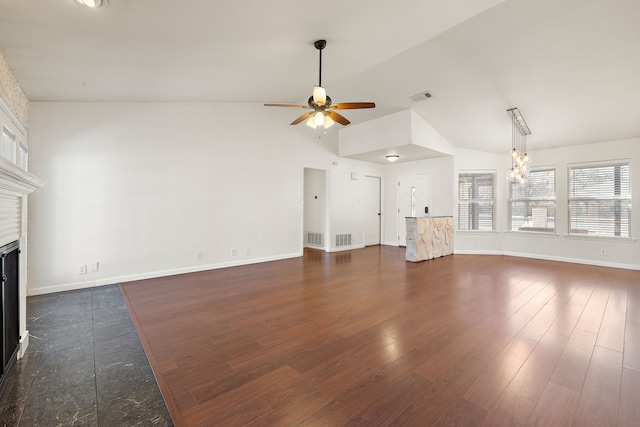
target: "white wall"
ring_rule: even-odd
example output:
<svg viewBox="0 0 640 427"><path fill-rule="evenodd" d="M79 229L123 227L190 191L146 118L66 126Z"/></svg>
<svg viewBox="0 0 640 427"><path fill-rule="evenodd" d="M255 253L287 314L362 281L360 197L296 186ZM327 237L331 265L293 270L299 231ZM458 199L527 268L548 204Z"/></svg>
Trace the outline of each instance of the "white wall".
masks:
<svg viewBox="0 0 640 427"><path fill-rule="evenodd" d="M591 237L568 237L568 164L576 163L624 159L631 159L631 181L632 197L637 201L640 197L640 138L630 140L606 142L565 148L534 151L530 153L535 166L556 166L556 210L557 236L526 236L519 233L506 233L504 240L504 254L527 256L546 259L628 268L640 269L640 246L637 240L640 235L640 209L634 205L631 212L631 232L633 240L599 238ZM602 249L606 250L607 256L599 255Z"/></svg>
<svg viewBox="0 0 640 427"><path fill-rule="evenodd" d="M449 216L453 215L454 199L453 177L454 157L449 156L403 163L384 165L384 195L383 200L384 244L397 246L398 242L397 193L398 189L397 184L399 176L422 173L429 173L429 187L428 191L429 205L429 215L434 216Z"/></svg>
<svg viewBox="0 0 640 427"><path fill-rule="evenodd" d="M352 233L352 248L364 246L364 175L382 176L383 243L397 245L397 176L418 173L430 174L430 215L456 215L458 170L497 170L497 233L456 234L455 247L457 253L500 253L635 268L640 268L640 252L637 241L566 238L561 211L566 210L566 163L625 158L632 159L632 191L639 192L640 139L531 152L535 165L555 164L558 169L558 236L541 236L506 233L506 180L502 179L510 164L507 155L456 148L455 156L388 165L382 165L337 157L337 135L333 131L321 138L304 126L290 127L287 111L246 104L90 103L32 103L30 114L30 171L48 184L30 196L28 293L36 294L302 255L304 167L328 171L328 250L336 250L334 234ZM640 209L632 210L632 234L637 239L640 228ZM99 262L99 271L79 276L79 265L90 265ZM607 249L607 258L600 257L600 249ZM195 258L202 251L203 260Z"/></svg>
<svg viewBox="0 0 640 427"><path fill-rule="evenodd" d="M290 127L287 111L246 104L92 103L32 103L30 114L30 160L32 172L48 183L45 188L31 196L29 218L30 235L29 294L50 292L301 255L303 206L302 202L304 167L329 170L330 218L340 232L354 233L354 245L364 242L363 230L358 221L362 214L363 181L351 181L350 172L379 172L380 166L337 157L335 132L321 139L306 127ZM99 271L78 275L79 265L90 265L99 261ZM196 252L202 252L203 260L196 260Z"/></svg>
<svg viewBox="0 0 640 427"><path fill-rule="evenodd" d="M344 158L340 158L333 162L329 174L329 209L330 213L329 224L331 240L329 246L330 250L338 250L364 247L365 242L364 233L364 213L365 175L382 176L383 166L374 163L370 163ZM352 247L336 247L335 235L352 233ZM356 179L352 179L352 174L355 174Z"/></svg>
<svg viewBox="0 0 640 427"><path fill-rule="evenodd" d="M504 155L460 148L456 148L455 171L453 175L454 202L454 228L458 230L458 176L460 172L487 172L496 173L496 190L495 231L491 232L483 231L472 232L456 231L454 242L455 253L503 254L503 231L507 229L507 188L506 171L512 166L506 150Z"/></svg>
<svg viewBox="0 0 640 427"><path fill-rule="evenodd" d="M640 246L637 241L640 231L640 209L632 209L631 226L633 240L590 237L568 237L568 199L567 166L571 163L594 162L623 159L631 159L631 177L632 197L637 200L640 192L640 138L628 140L599 143L529 152L534 166L554 166L556 170L556 235L529 233L507 232L507 188L506 173L510 166L508 154L493 154L470 150L456 149L454 181L457 185L457 176L460 171L469 170L482 171L497 170L497 231L493 233L455 232L455 253L493 253L590 264L636 269L640 269ZM604 248L606 256L599 255Z"/></svg>

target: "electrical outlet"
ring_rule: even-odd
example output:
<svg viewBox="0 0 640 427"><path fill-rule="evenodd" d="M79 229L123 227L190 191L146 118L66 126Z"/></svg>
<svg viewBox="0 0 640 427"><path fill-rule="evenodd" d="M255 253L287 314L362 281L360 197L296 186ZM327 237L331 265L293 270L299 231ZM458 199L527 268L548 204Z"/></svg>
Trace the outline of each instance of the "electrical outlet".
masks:
<svg viewBox="0 0 640 427"><path fill-rule="evenodd" d="M249 256L250 254L250 250L249 248L245 248L244 254L245 256Z"/></svg>
<svg viewBox="0 0 640 427"><path fill-rule="evenodd" d="M99 271L99 262L97 261L91 264L91 272L95 272Z"/></svg>
<svg viewBox="0 0 640 427"><path fill-rule="evenodd" d="M231 254L232 256L236 256L237 254L237 249L233 248L232 250L231 248Z"/></svg>
<svg viewBox="0 0 640 427"><path fill-rule="evenodd" d="M196 255L196 260L202 260L203 258L203 253L201 252L197 252Z"/></svg>
<svg viewBox="0 0 640 427"><path fill-rule="evenodd" d="M605 249L601 249L600 251L600 255L603 256L607 256L607 250Z"/></svg>
<svg viewBox="0 0 640 427"><path fill-rule="evenodd" d="M78 271L80 275L84 275L87 274L87 265L80 265Z"/></svg>

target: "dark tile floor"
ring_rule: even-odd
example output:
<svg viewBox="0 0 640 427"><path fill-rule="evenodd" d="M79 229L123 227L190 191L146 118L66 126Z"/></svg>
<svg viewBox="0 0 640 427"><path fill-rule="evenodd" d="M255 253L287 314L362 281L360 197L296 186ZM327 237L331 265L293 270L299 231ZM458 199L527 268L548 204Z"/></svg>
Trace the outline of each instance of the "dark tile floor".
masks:
<svg viewBox="0 0 640 427"><path fill-rule="evenodd" d="M29 297L27 301L27 325L30 335L30 344L24 358L18 361L14 372L0 401L0 426L32 426L172 426L171 421L148 361L117 284L101 287Z"/></svg>

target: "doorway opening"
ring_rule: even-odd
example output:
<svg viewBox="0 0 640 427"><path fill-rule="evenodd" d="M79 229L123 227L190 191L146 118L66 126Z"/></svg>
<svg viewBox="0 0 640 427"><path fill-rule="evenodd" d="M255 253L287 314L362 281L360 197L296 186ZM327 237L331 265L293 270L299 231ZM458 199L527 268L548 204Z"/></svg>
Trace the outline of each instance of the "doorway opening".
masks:
<svg viewBox="0 0 640 427"><path fill-rule="evenodd" d="M327 171L318 169L308 168L304 168L304 182L303 247L327 250L328 223L327 206Z"/></svg>

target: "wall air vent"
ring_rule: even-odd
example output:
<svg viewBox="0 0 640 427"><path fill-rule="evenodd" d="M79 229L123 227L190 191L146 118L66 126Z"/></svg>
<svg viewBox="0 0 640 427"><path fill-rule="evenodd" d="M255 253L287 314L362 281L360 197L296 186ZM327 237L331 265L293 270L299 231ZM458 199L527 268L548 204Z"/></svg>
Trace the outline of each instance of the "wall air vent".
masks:
<svg viewBox="0 0 640 427"><path fill-rule="evenodd" d="M336 237L335 245L336 247L351 246L351 241L352 235L350 234L338 234L334 237Z"/></svg>
<svg viewBox="0 0 640 427"><path fill-rule="evenodd" d="M412 102L418 102L426 100L432 97L431 93L428 91L426 91L409 97L409 98Z"/></svg>
<svg viewBox="0 0 640 427"><path fill-rule="evenodd" d="M323 233L315 232L308 232L307 235L307 242L309 245L323 247L324 245L324 237Z"/></svg>

